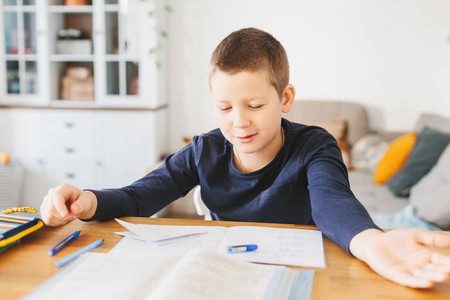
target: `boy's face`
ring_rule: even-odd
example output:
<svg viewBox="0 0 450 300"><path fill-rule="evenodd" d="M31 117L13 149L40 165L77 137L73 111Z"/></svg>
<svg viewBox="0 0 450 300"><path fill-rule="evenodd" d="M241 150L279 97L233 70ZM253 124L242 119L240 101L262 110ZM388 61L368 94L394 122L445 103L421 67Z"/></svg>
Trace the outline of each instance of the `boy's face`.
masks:
<svg viewBox="0 0 450 300"><path fill-rule="evenodd" d="M216 118L220 129L225 137L236 149L243 160L245 155L256 154L258 158L265 159L272 159L278 152L282 143L281 128L281 120L283 112L288 112L292 106L294 91L292 85L287 86L293 93L293 95L285 92L281 100L275 88L268 81L262 72L251 72L243 71L233 75L217 70L216 70L211 79L211 89L214 102Z"/></svg>

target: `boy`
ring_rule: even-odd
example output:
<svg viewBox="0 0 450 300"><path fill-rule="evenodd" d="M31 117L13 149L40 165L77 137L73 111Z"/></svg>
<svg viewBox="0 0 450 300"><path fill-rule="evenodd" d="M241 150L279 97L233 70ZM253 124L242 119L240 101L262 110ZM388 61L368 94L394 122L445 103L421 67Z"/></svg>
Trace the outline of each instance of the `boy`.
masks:
<svg viewBox="0 0 450 300"><path fill-rule="evenodd" d="M196 185L200 185L203 199L215 220L227 220L305 224L316 224L323 233L354 256L364 261L378 273L395 282L413 287L431 287L434 282L447 280L450 270L450 257L427 250L423 244L450 248L450 237L438 233L415 230L395 230L385 233L374 224L365 209L354 196L350 189L345 166L340 151L334 138L321 128L292 123L282 118L282 114L291 110L295 96L295 89L289 82L289 68L286 54L281 44L268 33L252 28L247 28L232 33L221 42L212 55L209 78L219 129L195 137L191 143L166 159L162 166L129 186L123 188L95 191L90 190L82 191L66 184L50 190L41 207L42 218L47 225L55 226L64 224L76 218L92 220L103 220L125 216L150 216L178 198L183 196Z"/></svg>

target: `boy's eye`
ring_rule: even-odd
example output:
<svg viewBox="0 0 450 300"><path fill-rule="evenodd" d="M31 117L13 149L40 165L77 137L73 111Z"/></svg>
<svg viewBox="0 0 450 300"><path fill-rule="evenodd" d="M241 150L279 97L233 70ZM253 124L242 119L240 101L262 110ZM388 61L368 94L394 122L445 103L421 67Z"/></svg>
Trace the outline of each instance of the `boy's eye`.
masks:
<svg viewBox="0 0 450 300"><path fill-rule="evenodd" d="M220 107L218 108L222 111L226 111L232 108L230 107Z"/></svg>
<svg viewBox="0 0 450 300"><path fill-rule="evenodd" d="M251 105L250 108L253 109L258 109L262 107L264 105Z"/></svg>

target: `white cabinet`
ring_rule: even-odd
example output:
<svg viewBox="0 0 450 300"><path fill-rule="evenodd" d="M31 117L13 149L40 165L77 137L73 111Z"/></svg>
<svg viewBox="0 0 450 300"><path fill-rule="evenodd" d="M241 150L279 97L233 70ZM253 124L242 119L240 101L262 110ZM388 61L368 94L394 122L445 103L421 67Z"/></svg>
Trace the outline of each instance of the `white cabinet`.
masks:
<svg viewBox="0 0 450 300"><path fill-rule="evenodd" d="M12 108L0 110L1 125L5 126L0 131L0 149L10 152L14 158L20 159L24 166L25 178L22 200L22 205L39 207L49 188L64 183L71 184L82 189L90 188L94 189L122 187L129 184L145 175L147 171L155 165L166 148L164 136L165 130L163 123L166 117L165 110L127 111L105 110L45 109L31 109Z"/></svg>
<svg viewBox="0 0 450 300"><path fill-rule="evenodd" d="M154 114L150 117L148 113L144 112L134 112L130 111L118 113L113 111L98 114L98 149L101 149L102 157L97 160L101 167L100 181L100 185L105 188L122 186L131 183L141 177L151 168L156 164L160 156L164 150L164 138L162 134L165 130L162 125L164 118L163 114Z"/></svg>
<svg viewBox="0 0 450 300"><path fill-rule="evenodd" d="M41 118L40 130L41 140L40 156L44 166L48 186L55 186L65 182L81 188L94 188L98 187L98 174L97 159L102 155L97 143L98 129L96 116L97 112L93 111L71 110L40 110Z"/></svg>
<svg viewBox="0 0 450 300"><path fill-rule="evenodd" d="M160 32L163 22L164 0L1 0L0 5L0 150L9 152L24 164L25 176L22 204L38 207L50 187L66 182L81 188L110 188L124 186L143 176L159 160L159 156L166 151L164 132L166 127L165 107L164 52L159 50L165 36Z"/></svg>
<svg viewBox="0 0 450 300"><path fill-rule="evenodd" d="M164 87L164 68L157 67L164 61L164 52L151 50L160 48L164 35L157 32L162 16L153 12L161 10L165 1L121 0L85 0L75 1L53 0L3 0L0 5L0 85L0 104L78 108L158 108L166 103ZM84 3L86 5L64 5L74 2Z"/></svg>
<svg viewBox="0 0 450 300"><path fill-rule="evenodd" d="M159 159L160 155L166 151L164 134L166 126L165 109L166 102L164 76L164 56L163 51L152 51L160 48L164 34L157 33L163 21L158 11L164 10L164 0L1 0L0 8L0 150L9 152L23 163L25 172L23 204L38 207L50 187L66 182L81 188L108 188L124 186L143 176Z"/></svg>

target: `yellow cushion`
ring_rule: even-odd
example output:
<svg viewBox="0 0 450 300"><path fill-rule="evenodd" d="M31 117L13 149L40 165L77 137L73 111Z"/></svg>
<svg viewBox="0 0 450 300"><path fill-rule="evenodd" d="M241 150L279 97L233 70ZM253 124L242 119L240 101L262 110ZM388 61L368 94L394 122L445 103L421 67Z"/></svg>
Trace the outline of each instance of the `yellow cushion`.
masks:
<svg viewBox="0 0 450 300"><path fill-rule="evenodd" d="M417 133L408 133L396 139L392 142L384 155L378 164L375 170L374 177L375 183L380 184L384 184L388 182L390 178L398 172L402 168L408 157L413 148L417 138Z"/></svg>

